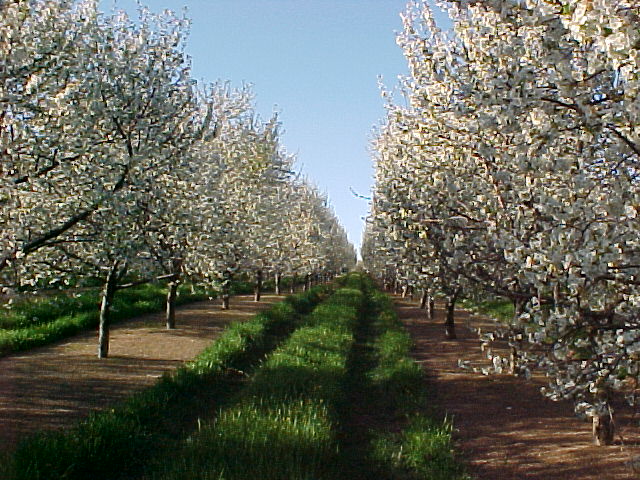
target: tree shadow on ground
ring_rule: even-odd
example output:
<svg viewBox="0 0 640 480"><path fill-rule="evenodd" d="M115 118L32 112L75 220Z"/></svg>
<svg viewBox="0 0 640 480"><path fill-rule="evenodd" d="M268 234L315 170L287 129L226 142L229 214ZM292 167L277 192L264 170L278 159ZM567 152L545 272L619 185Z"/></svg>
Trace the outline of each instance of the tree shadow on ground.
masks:
<svg viewBox="0 0 640 480"><path fill-rule="evenodd" d="M278 299L274 296L263 297L264 301L255 304L250 296L237 297L231 310L222 311L216 302L199 302L178 308L177 328L168 332L164 327L163 314L150 314L120 323L112 329L110 355L108 359L97 359L97 340L95 332L86 332L52 345L0 359L0 451L12 451L21 439L36 431L67 428L94 411L106 408L122 401L133 393L153 384L166 372L174 369L195 356L210 344L230 322L247 319L257 312L265 309Z"/></svg>
<svg viewBox="0 0 640 480"><path fill-rule="evenodd" d="M620 407L617 423L624 440L617 445L598 447L591 444L591 425L577 418L569 402L553 402L541 396L540 389L545 383L545 378L537 373L531 381L509 375L484 375L461 369L457 366L459 358L470 360L472 365L486 365L475 329L490 327L491 321L459 310L456 315L458 340L444 340L444 313L441 306L437 307L434 321L427 321L425 311L418 308L415 302L398 299L396 303L399 314L415 341L414 356L426 370L435 391L436 401L441 410L453 419L455 438L462 457L469 463L469 469L477 480L492 479L545 479L616 480L638 478L629 464L640 455L640 429L631 409Z"/></svg>

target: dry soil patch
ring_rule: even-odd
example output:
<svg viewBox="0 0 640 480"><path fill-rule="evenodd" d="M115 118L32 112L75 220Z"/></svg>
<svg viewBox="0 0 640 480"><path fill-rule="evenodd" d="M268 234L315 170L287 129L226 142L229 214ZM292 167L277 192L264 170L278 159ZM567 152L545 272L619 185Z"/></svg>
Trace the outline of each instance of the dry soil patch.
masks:
<svg viewBox="0 0 640 480"><path fill-rule="evenodd" d="M222 311L218 302L211 301L199 302L179 307L177 311L177 329L169 331L163 327L164 317L162 313L146 315L120 323L112 328L109 358L101 360L97 359L97 336L95 332L87 332L55 344L0 359L0 450L12 450L21 437L38 430L69 427L92 411L107 407L152 384L164 373L193 358L214 340L231 321L245 320L279 299L273 295L264 295L259 303L254 302L252 296L239 296L232 298L231 310Z"/></svg>
<svg viewBox="0 0 640 480"><path fill-rule="evenodd" d="M640 478L640 461L633 472L633 459L640 460L640 432L637 415L629 409L619 411L617 422L623 441L618 437L616 446L596 447L591 444L591 425L574 416L572 406L566 402L553 402L540 395L539 388L546 383L543 377L536 376L530 381L508 375L486 376L457 368L458 358L470 359L474 365L486 365L476 334L472 329L489 325L489 320L459 310L456 316L458 340L444 340L444 316L441 308L437 308L435 320L427 322L424 310L420 310L414 302L398 299L397 308L400 316L407 326L415 341L414 356L425 368L435 389L438 404L453 420L457 445L462 457L467 461L474 478L484 480L530 479L549 480L618 480Z"/></svg>

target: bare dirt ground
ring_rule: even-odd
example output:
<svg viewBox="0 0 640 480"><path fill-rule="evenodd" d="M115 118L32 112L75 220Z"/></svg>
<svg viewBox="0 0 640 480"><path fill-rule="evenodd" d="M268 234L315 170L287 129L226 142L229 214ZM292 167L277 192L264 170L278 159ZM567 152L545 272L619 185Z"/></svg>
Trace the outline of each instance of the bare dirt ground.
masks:
<svg viewBox="0 0 640 480"><path fill-rule="evenodd" d="M530 381L508 375L496 375L486 376L460 369L457 365L458 358L469 360L476 365L486 365L475 331L469 329L490 326L490 320L458 310L456 317L458 340L444 340L444 316L442 308L437 308L435 320L427 322L425 311L417 308L417 302L397 299L397 310L415 340L414 356L424 367L434 388L438 405L453 421L455 438L461 457L467 462L473 478L480 480L538 479L543 480L616 480L640 478L640 432L638 416L628 409L618 408L616 423L619 433L614 446L598 447L591 444L591 424L578 419L573 413L573 407L568 402L553 402L543 397L538 390L545 384L544 377L536 376Z"/></svg>
<svg viewBox="0 0 640 480"><path fill-rule="evenodd" d="M247 319L281 298L274 295L264 295L259 303L253 302L253 296L244 295L231 298L231 310L222 311L218 301L199 302L179 307L176 316L177 329L169 331L164 328L164 313L150 314L116 324L111 330L109 359L97 359L97 336L95 332L88 332L49 346L10 356L0 359L0 451L11 451L22 437L37 430L65 428L70 426L93 411L107 407L152 384L164 373L193 358L214 340L230 322Z"/></svg>

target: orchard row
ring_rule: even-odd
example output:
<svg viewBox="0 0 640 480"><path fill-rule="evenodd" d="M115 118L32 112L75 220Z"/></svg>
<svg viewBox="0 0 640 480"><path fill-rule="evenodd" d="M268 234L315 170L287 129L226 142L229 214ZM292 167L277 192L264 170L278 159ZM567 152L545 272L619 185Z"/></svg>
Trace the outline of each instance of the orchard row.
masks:
<svg viewBox="0 0 640 480"><path fill-rule="evenodd" d="M453 32L439 30L427 2L414 2L407 10L398 40L407 58L410 72L399 87L404 104L388 103L386 120L376 139L376 186L362 254L368 269L389 281L400 281L448 300L447 335L454 337L453 307L462 294L511 298L516 308L515 318L483 337L488 342L498 338L509 341L511 357L492 356L493 369L529 375L532 368L541 368L549 378L548 397L573 399L578 412L593 418L597 442L612 441L611 403L615 396L626 396L632 403L636 400L640 355L640 192L637 179L640 156L640 3L636 0L484 0L441 2L453 21Z"/></svg>
<svg viewBox="0 0 640 480"><path fill-rule="evenodd" d="M190 60L184 51L188 20L167 12L157 16L141 7L137 19L120 12L102 14L93 0L12 0L0 2L0 204L0 285L6 290L78 286L98 280L103 282L102 319L107 323L111 300L117 288L151 280L168 279L174 298L177 283L187 277L194 282L227 284L234 272L280 275L332 274L354 265L355 253L323 194L293 171L294 158L281 147L278 117L262 120L255 114L250 88L233 89L227 84L200 85L190 76Z"/></svg>

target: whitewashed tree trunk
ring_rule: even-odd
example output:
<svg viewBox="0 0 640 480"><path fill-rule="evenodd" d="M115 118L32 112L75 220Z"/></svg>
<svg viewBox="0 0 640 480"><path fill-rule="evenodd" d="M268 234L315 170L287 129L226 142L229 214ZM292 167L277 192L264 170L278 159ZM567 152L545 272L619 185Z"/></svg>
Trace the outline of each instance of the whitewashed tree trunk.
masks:
<svg viewBox="0 0 640 480"><path fill-rule="evenodd" d="M276 295L280 295L281 293L281 273L276 271L274 279L275 293Z"/></svg>
<svg viewBox="0 0 640 480"><path fill-rule="evenodd" d="M174 280L168 284L166 309L166 329L175 329L175 303L177 295L178 281Z"/></svg>
<svg viewBox="0 0 640 480"><path fill-rule="evenodd" d="M222 303L221 308L224 310L228 310L230 307L230 299L231 277L231 272L228 270L223 271L222 292Z"/></svg>
<svg viewBox="0 0 640 480"><path fill-rule="evenodd" d="M593 438L594 445L602 446L611 445L613 442L615 428L610 413L605 413L592 416Z"/></svg>
<svg viewBox="0 0 640 480"><path fill-rule="evenodd" d="M166 308L166 329L175 329L175 315L177 291L180 281L180 276L183 260L179 258L172 259L171 274L172 276L168 285Z"/></svg>
<svg viewBox="0 0 640 480"><path fill-rule="evenodd" d="M511 348L510 346L509 367L509 372L513 375L517 375L518 371L518 360L519 356L518 351L513 345Z"/></svg>
<svg viewBox="0 0 640 480"><path fill-rule="evenodd" d="M98 358L107 358L109 350L110 311L112 303L117 287L117 283L119 278L118 273L120 263L117 259L113 264L108 274L102 293L102 298L99 319Z"/></svg>
<svg viewBox="0 0 640 480"><path fill-rule="evenodd" d="M556 283L553 287L553 294L554 304L557 308L558 307L561 301L561 294L559 284Z"/></svg>
<svg viewBox="0 0 640 480"><path fill-rule="evenodd" d="M435 311L435 302L433 296L429 295L427 298L427 304L426 302L427 312L427 318L428 320L432 320L434 319Z"/></svg>
<svg viewBox="0 0 640 480"><path fill-rule="evenodd" d="M604 407L599 409L592 418L592 425L593 441L595 445L602 446L611 445L613 442L615 430L613 419L613 413L609 402L611 391L606 388L608 387L602 387L596 392L596 396L600 402L604 402Z"/></svg>

